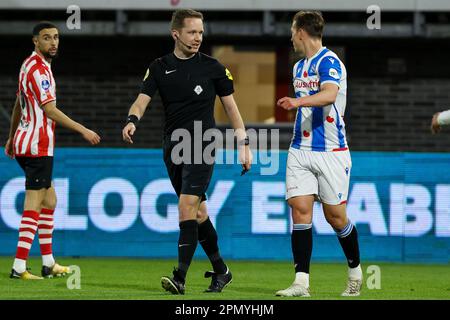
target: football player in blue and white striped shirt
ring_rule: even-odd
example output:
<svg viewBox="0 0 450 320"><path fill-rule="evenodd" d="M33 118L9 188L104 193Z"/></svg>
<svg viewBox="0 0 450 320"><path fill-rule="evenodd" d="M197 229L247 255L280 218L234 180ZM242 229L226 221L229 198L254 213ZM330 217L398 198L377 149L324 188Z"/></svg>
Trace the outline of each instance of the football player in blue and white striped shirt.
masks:
<svg viewBox="0 0 450 320"><path fill-rule="evenodd" d="M285 110L297 109L297 113L287 161L286 178L286 199L292 210L293 228L291 240L296 275L293 283L289 288L276 292L280 296L309 296L309 268L312 249L312 224L313 204L316 199L322 203L326 220L335 230L348 262L348 278L347 287L342 295L347 296L359 296L362 282L357 230L347 217L346 208L352 162L346 139L344 116L346 104L347 75L345 67L336 54L322 45L322 36L324 21L320 12L300 11L295 15L291 29L291 38L295 51L302 53L305 57L296 63L293 70L293 83L296 98L284 97L276 103Z"/></svg>

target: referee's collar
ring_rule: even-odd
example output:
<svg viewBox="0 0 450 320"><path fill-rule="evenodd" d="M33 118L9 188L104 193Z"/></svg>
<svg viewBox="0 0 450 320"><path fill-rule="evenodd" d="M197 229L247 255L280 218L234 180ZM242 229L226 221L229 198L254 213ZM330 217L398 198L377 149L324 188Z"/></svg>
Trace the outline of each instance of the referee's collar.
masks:
<svg viewBox="0 0 450 320"><path fill-rule="evenodd" d="M185 58L178 57L175 53L176 52L172 52L173 55L176 60L183 61L187 61L191 60L199 55L199 52L197 52L193 55L191 57Z"/></svg>
<svg viewBox="0 0 450 320"><path fill-rule="evenodd" d="M47 61L35 51L34 50L31 56L34 57L32 56L36 56L41 60L42 60L45 65L49 68L51 69L51 64Z"/></svg>

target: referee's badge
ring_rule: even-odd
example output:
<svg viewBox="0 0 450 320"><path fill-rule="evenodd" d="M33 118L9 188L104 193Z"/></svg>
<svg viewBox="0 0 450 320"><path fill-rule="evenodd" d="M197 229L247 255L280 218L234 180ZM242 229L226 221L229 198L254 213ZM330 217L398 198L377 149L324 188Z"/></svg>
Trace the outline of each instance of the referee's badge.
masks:
<svg viewBox="0 0 450 320"><path fill-rule="evenodd" d="M148 68L144 77L143 81L145 81L148 77L150 73L149 72L149 68Z"/></svg>
<svg viewBox="0 0 450 320"><path fill-rule="evenodd" d="M201 86L199 85L198 85L194 88L194 92L198 95L199 95L201 94L203 90Z"/></svg>
<svg viewBox="0 0 450 320"><path fill-rule="evenodd" d="M227 76L229 80L233 81L233 77L230 71L226 68L225 70L226 72L226 76Z"/></svg>

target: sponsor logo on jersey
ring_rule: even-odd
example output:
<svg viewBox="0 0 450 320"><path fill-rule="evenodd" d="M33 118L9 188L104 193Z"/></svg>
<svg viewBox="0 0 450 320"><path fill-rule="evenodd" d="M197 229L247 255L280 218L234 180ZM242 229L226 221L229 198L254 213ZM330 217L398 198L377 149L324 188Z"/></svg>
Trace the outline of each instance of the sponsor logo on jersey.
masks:
<svg viewBox="0 0 450 320"><path fill-rule="evenodd" d="M298 78L297 77L294 81L294 88L299 89L303 88L314 89L318 89L319 87L319 81L315 80L311 80L307 82L304 81Z"/></svg>
<svg viewBox="0 0 450 320"><path fill-rule="evenodd" d="M329 71L329 76L330 76L335 79L339 79L339 74L337 70L333 68L330 68Z"/></svg>
<svg viewBox="0 0 450 320"><path fill-rule="evenodd" d="M143 80L144 82L148 77L150 73L148 68L147 70Z"/></svg>
<svg viewBox="0 0 450 320"><path fill-rule="evenodd" d="M29 127L30 122L23 119L21 119L20 122L20 127L23 129L25 129Z"/></svg>
<svg viewBox="0 0 450 320"><path fill-rule="evenodd" d="M226 76L227 76L229 80L233 81L233 77L230 71L226 68L225 70L226 72Z"/></svg>
<svg viewBox="0 0 450 320"><path fill-rule="evenodd" d="M43 90L47 91L50 87L50 83L49 80L45 79L44 78L41 82L41 86Z"/></svg>

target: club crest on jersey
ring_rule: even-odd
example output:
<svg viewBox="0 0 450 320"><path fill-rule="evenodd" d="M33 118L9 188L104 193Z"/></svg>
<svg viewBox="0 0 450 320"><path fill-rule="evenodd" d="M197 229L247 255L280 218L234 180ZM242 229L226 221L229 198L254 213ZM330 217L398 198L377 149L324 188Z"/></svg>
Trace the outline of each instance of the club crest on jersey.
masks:
<svg viewBox="0 0 450 320"><path fill-rule="evenodd" d="M44 78L41 82L41 86L43 90L47 91L50 87L50 83L49 80L45 79Z"/></svg>
<svg viewBox="0 0 450 320"><path fill-rule="evenodd" d="M202 87L199 85L198 85L194 88L194 92L198 95L200 95L203 91Z"/></svg>

